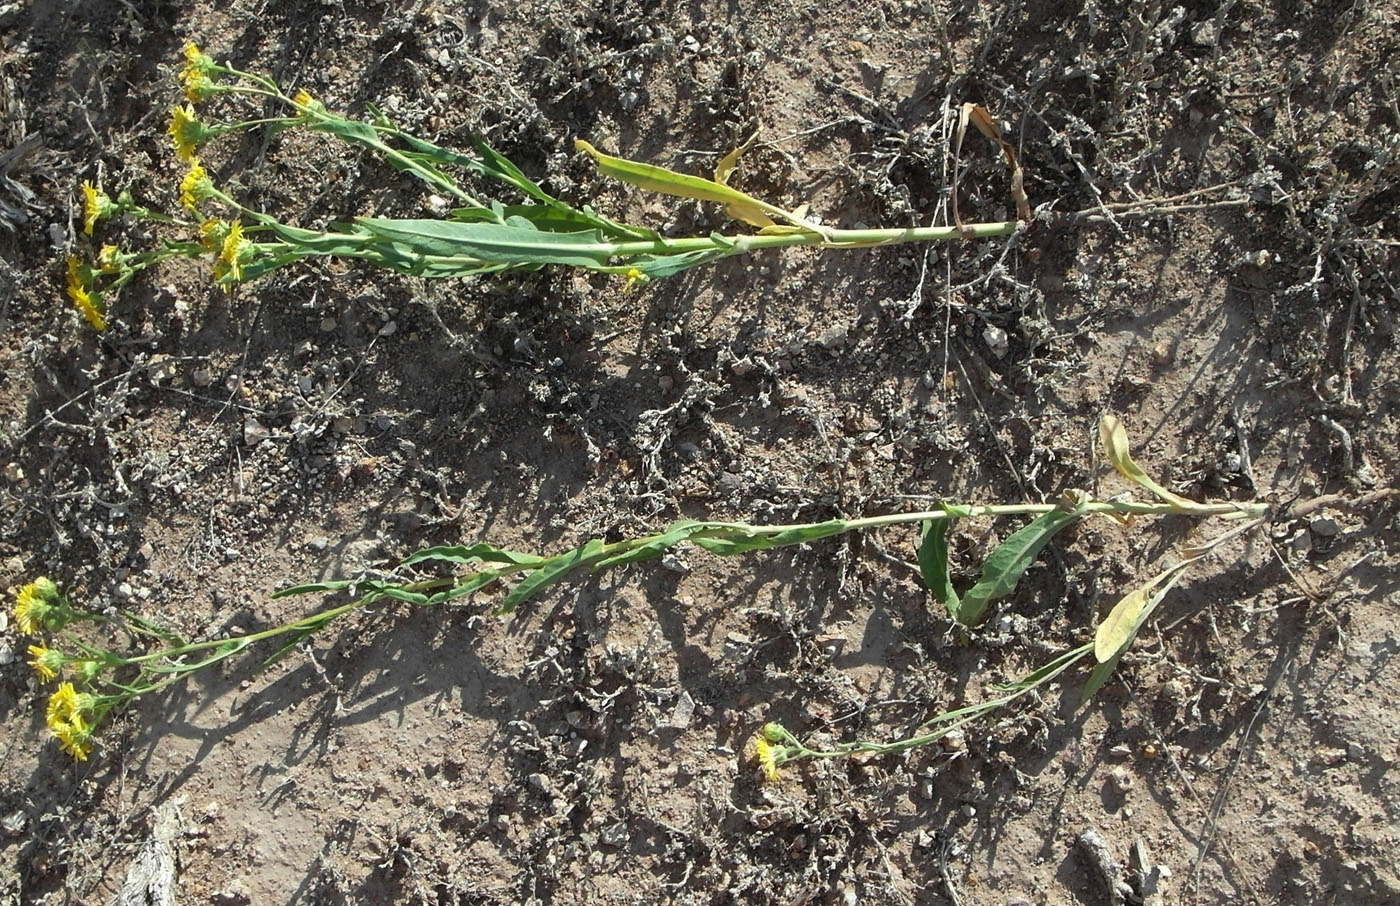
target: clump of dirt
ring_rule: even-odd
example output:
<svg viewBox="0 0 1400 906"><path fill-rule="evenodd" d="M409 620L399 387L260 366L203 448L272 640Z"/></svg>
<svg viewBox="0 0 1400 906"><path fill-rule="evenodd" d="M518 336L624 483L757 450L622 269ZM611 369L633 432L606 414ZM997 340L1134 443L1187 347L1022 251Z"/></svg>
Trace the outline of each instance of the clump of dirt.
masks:
<svg viewBox="0 0 1400 906"><path fill-rule="evenodd" d="M0 5L0 466L0 572L8 587L48 574L93 610L120 606L197 639L270 627L307 613L314 600L269 597L286 584L382 571L426 545L482 541L537 553L650 532L681 516L787 523L893 512L935 500L1046 501L1101 480L1092 430L1105 409L1125 417L1140 461L1173 491L1199 499L1337 502L1237 539L1168 597L1107 689L1083 703L1079 676L944 743L895 757L804 762L765 784L749 749L765 720L829 741L894 738L1083 642L1114 602L1198 539L1181 523L1088 523L1048 551L981 630L961 636L919 583L910 531L888 530L725 560L698 551L568 584L502 619L489 596L430 610L384 603L345 620L260 674L253 656L141 702L104 728L92 759L75 765L44 733L45 698L12 620L0 628L0 901L112 901L140 860L172 853L179 902L768 903L1395 902L1400 708L1394 695L1397 504L1373 493L1399 482L1395 333L1400 262L1396 4L1002 4L602 4L234 4L75 2ZM83 244L73 198L84 178L169 208L181 173L164 133L184 41L352 112L374 102L406 128L464 148L479 133L558 196L679 235L730 228L722 212L601 182L572 140L699 174L762 126L736 182L840 226L948 223L956 108L982 103L1016 146L1038 222L1010 240L752 256L627 292L620 281L559 271L435 283L339 263L305 264L224 295L198 266L169 267L127 288L100 336L62 302L62 255ZM285 219L316 227L351 215L428 216L427 191L372 159L308 137L259 137L210 152L222 186ZM1015 217L1000 150L969 134L957 190L965 221ZM952 555L962 584L1014 521L960 523ZM149 227L111 225L100 241L149 248Z"/></svg>

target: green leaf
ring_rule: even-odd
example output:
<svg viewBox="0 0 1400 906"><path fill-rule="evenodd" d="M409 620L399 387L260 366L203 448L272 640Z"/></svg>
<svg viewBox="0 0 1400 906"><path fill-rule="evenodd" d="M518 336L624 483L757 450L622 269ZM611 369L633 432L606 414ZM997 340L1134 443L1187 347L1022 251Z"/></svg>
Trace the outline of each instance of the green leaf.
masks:
<svg viewBox="0 0 1400 906"><path fill-rule="evenodd" d="M274 599L304 594L336 592L352 588L362 580L337 580L302 584L275 591L270 597Z"/></svg>
<svg viewBox="0 0 1400 906"><path fill-rule="evenodd" d="M660 278L669 277L688 269L734 254L730 249L706 249L669 255L651 255L639 256L628 260L627 265L635 267L649 278Z"/></svg>
<svg viewBox="0 0 1400 906"><path fill-rule="evenodd" d="M1121 657L1121 653L1105 662L1096 664L1082 690L1082 699L1086 701L1099 691L1111 676Z"/></svg>
<svg viewBox="0 0 1400 906"><path fill-rule="evenodd" d="M313 634L314 630L299 632L294 632L289 640L284 643L271 655L259 664L256 671L262 671L280 661L287 655L300 643Z"/></svg>
<svg viewBox="0 0 1400 906"><path fill-rule="evenodd" d="M409 566L432 560L441 561L456 564L471 564L489 562L523 566L542 563L547 559L533 554L522 553L499 549L487 543L480 543L467 546L439 546L417 551L401 562L400 566Z"/></svg>
<svg viewBox="0 0 1400 906"><path fill-rule="evenodd" d="M1002 542L985 562L978 583L964 595L959 610L958 621L967 626L975 625L983 619L990 603L1011 593L1026 570L1054 535L1079 519L1083 511L1080 505L1069 511L1057 510L1043 514Z"/></svg>
<svg viewBox="0 0 1400 906"><path fill-rule="evenodd" d="M382 584L373 590L381 596L415 605L425 605L428 601L430 596L420 593L412 592L395 585Z"/></svg>
<svg viewBox="0 0 1400 906"><path fill-rule="evenodd" d="M510 571L501 569L499 570L485 570L466 577L453 587L433 595L425 602L425 606L433 606L445 603L452 600L469 595L491 584Z"/></svg>
<svg viewBox="0 0 1400 906"><path fill-rule="evenodd" d="M597 562L595 566L600 568L620 566L655 558L660 556L673 547L698 532L707 528L712 524L689 520L683 520L672 524L665 533L654 537L636 547Z"/></svg>
<svg viewBox="0 0 1400 906"><path fill-rule="evenodd" d="M837 519L772 534L756 534L750 529L736 527L732 535L724 536L691 538L693 543L709 552L721 555L729 555L774 548L813 541L839 534L848 530L848 521Z"/></svg>
<svg viewBox="0 0 1400 906"><path fill-rule="evenodd" d="M947 543L947 534L952 528L952 519L925 520L921 527L920 543L917 554L919 568L924 582L936 600L945 606L953 619L958 621L961 602L951 580L949 570L949 553Z"/></svg>
<svg viewBox="0 0 1400 906"><path fill-rule="evenodd" d="M606 266L614 247L596 231L558 233L537 230L525 218L509 218L505 224L415 219L392 219L358 218L356 222L376 235L421 255L448 257L464 256L487 263L544 265L557 264L585 267Z"/></svg>
<svg viewBox="0 0 1400 906"><path fill-rule="evenodd" d="M599 539L591 539L582 546L574 550L550 559L513 588L496 612L502 614L510 613L520 604L544 589L563 580L569 573L578 568L592 565L606 545Z"/></svg>
<svg viewBox="0 0 1400 906"><path fill-rule="evenodd" d="M310 130L334 135L354 144L375 148L382 144L374 127L369 124L330 115L326 118L311 120L306 123L306 128Z"/></svg>

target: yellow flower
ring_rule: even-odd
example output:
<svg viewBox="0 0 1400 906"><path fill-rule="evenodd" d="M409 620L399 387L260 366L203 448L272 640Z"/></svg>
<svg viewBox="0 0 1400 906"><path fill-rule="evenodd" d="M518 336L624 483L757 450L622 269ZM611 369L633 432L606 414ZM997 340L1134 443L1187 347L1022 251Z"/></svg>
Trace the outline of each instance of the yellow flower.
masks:
<svg viewBox="0 0 1400 906"><path fill-rule="evenodd" d="M629 269L624 275L625 282L624 290L633 290L637 284L648 282L649 278L644 275L640 269L634 267Z"/></svg>
<svg viewBox="0 0 1400 906"><path fill-rule="evenodd" d="M231 284L242 281L242 263L249 244L244 238L241 223L233 222L229 228L213 270L214 279L231 290Z"/></svg>
<svg viewBox="0 0 1400 906"><path fill-rule="evenodd" d="M121 257L119 248L114 245L105 245L101 249L97 257L98 266L103 273L112 274L118 273L121 269Z"/></svg>
<svg viewBox="0 0 1400 906"><path fill-rule="evenodd" d="M62 749L77 761L86 761L92 750L92 728L79 716L75 714L66 722L52 728L52 732L59 741Z"/></svg>
<svg viewBox="0 0 1400 906"><path fill-rule="evenodd" d="M303 108L309 107L316 102L312 95L304 89L300 89L293 98L293 103L297 106Z"/></svg>
<svg viewBox="0 0 1400 906"><path fill-rule="evenodd" d="M779 779L779 775L775 749L772 743L762 736L759 736L755 744L755 753L766 780L773 783Z"/></svg>
<svg viewBox="0 0 1400 906"><path fill-rule="evenodd" d="M41 577L23 587L18 594L14 614L17 625L21 633L35 635L46 627L46 617L59 596L57 587L51 580Z"/></svg>
<svg viewBox="0 0 1400 906"><path fill-rule="evenodd" d="M216 251L220 249L230 229L230 224L226 221L216 218L211 218L203 221L199 226L200 244L209 251Z"/></svg>
<svg viewBox="0 0 1400 906"><path fill-rule="evenodd" d="M181 192L179 201L182 206L194 213L198 213L198 202L207 197L212 190L212 184L208 177L206 172L197 160L190 160L190 170L182 180L180 187Z"/></svg>
<svg viewBox="0 0 1400 906"><path fill-rule="evenodd" d="M183 49L185 64L180 73L179 79L186 98L192 104L197 104L207 99L214 93L214 86L209 76L215 66L213 59L201 52L198 46L193 42L188 42Z"/></svg>
<svg viewBox="0 0 1400 906"><path fill-rule="evenodd" d="M56 679L67 659L61 652L38 645L28 646L28 651L31 656L30 665L40 677L41 681L45 682Z"/></svg>
<svg viewBox="0 0 1400 906"><path fill-rule="evenodd" d="M72 683L62 682L50 698L47 706L46 721L49 728L55 731L60 727L68 723L73 716L78 713L79 702L77 693Z"/></svg>
<svg viewBox="0 0 1400 906"><path fill-rule="evenodd" d="M194 163L195 155L201 145L213 134L211 130L201 124L193 107L189 104L172 108L171 122L168 130L173 142L177 156L183 162Z"/></svg>
<svg viewBox="0 0 1400 906"><path fill-rule="evenodd" d="M69 255L67 263L67 294L74 305L97 332L104 331L107 325L101 305L100 293L94 294L88 285L80 259L75 255Z"/></svg>
<svg viewBox="0 0 1400 906"><path fill-rule="evenodd" d="M116 212L116 206L104 192L90 181L85 180L82 184L81 188L84 198L83 229L85 234L91 236L97 223Z"/></svg>

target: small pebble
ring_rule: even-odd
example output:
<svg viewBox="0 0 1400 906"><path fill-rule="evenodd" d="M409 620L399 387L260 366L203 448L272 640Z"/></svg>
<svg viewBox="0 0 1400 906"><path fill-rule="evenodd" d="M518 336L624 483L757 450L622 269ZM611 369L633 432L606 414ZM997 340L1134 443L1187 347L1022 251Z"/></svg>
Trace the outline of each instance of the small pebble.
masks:
<svg viewBox="0 0 1400 906"><path fill-rule="evenodd" d="M243 428L243 438L246 445L251 446L256 446L270 437L271 431L256 419L251 417L246 419Z"/></svg>
<svg viewBox="0 0 1400 906"><path fill-rule="evenodd" d="M982 334L984 341L995 356L999 358L1005 357L1009 351L1009 342L1007 332L1003 329L995 325L987 325Z"/></svg>
<svg viewBox="0 0 1400 906"><path fill-rule="evenodd" d="M1310 522L1309 527L1313 534L1322 538L1329 538L1337 536L1340 531L1339 525L1334 519L1324 517L1314 519Z"/></svg>

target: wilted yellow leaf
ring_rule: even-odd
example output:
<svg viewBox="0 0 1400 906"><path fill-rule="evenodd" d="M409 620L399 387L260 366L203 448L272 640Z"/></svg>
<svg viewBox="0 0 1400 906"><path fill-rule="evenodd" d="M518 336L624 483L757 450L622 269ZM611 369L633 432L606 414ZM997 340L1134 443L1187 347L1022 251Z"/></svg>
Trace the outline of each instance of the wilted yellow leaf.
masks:
<svg viewBox="0 0 1400 906"><path fill-rule="evenodd" d="M1102 664L1118 656L1131 644L1137 633L1159 603L1184 572L1188 564L1182 563L1155 576L1143 585L1124 596L1096 629L1094 653L1097 662ZM1165 586L1158 589L1165 582Z"/></svg>
<svg viewBox="0 0 1400 906"><path fill-rule="evenodd" d="M1181 510L1189 510L1196 506L1194 502L1168 491L1149 476L1131 458L1126 431L1118 417L1110 413L1105 413L1100 420L1100 437L1107 458L1121 474L1150 491L1160 499Z"/></svg>

